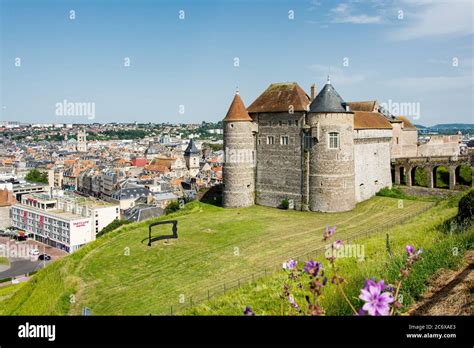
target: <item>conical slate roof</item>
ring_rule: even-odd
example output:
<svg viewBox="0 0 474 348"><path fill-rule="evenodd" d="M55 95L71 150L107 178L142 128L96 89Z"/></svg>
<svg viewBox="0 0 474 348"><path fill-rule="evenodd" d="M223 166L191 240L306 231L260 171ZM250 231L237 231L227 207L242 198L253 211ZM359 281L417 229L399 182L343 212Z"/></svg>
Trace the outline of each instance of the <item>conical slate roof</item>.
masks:
<svg viewBox="0 0 474 348"><path fill-rule="evenodd" d="M252 121L239 94L237 93L236 93L229 109L226 116L225 115L224 121Z"/></svg>
<svg viewBox="0 0 474 348"><path fill-rule="evenodd" d="M193 139L191 139L184 153L187 156L195 154L199 154L200 153L195 144Z"/></svg>
<svg viewBox="0 0 474 348"><path fill-rule="evenodd" d="M310 109L309 112L322 113L343 113L348 112L345 107L345 103L341 97L334 88L328 78L328 81L320 92L310 105Z"/></svg>

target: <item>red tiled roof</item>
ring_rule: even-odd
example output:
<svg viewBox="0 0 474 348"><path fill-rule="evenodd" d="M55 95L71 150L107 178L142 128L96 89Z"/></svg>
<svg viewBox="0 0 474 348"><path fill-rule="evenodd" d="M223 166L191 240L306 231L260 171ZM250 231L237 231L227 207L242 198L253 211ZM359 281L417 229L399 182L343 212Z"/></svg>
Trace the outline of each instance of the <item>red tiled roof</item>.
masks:
<svg viewBox="0 0 474 348"><path fill-rule="evenodd" d="M368 112L377 111L376 109L377 105L377 101L373 100L375 101L363 101L349 102L347 103L352 111L366 111Z"/></svg>
<svg viewBox="0 0 474 348"><path fill-rule="evenodd" d="M409 121L407 117L403 116L396 117L402 121L403 121L403 129L410 130L416 130L417 128Z"/></svg>
<svg viewBox="0 0 474 348"><path fill-rule="evenodd" d="M224 119L224 121L252 121L239 94L236 93L227 113Z"/></svg>
<svg viewBox="0 0 474 348"><path fill-rule="evenodd" d="M288 112L291 106L293 107L293 111L307 111L310 100L309 96L304 91L296 82L291 83L275 83L270 85L247 109L249 113L276 112Z"/></svg>
<svg viewBox="0 0 474 348"><path fill-rule="evenodd" d="M392 129L392 126L388 119L381 114L377 112L354 111L354 129Z"/></svg>

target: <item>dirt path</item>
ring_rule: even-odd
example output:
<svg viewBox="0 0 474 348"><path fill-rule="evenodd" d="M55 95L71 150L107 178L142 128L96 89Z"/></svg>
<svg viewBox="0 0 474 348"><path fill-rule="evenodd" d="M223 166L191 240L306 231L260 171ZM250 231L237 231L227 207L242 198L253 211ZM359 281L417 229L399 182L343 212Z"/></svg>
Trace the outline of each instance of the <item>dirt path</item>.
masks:
<svg viewBox="0 0 474 348"><path fill-rule="evenodd" d="M408 312L409 315L470 315L474 315L474 251L468 251L465 256L465 262L462 268L456 271L443 269L438 272L430 283L430 286L423 296L421 300L412 307Z"/></svg>

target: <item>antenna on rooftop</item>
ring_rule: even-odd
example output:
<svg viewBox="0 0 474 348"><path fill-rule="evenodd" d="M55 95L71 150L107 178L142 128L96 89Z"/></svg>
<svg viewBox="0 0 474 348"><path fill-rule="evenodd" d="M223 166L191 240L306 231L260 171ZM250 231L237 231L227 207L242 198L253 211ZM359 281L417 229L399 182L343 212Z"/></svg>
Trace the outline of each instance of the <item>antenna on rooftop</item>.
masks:
<svg viewBox="0 0 474 348"><path fill-rule="evenodd" d="M239 95L239 88L237 85L235 94L238 95Z"/></svg>

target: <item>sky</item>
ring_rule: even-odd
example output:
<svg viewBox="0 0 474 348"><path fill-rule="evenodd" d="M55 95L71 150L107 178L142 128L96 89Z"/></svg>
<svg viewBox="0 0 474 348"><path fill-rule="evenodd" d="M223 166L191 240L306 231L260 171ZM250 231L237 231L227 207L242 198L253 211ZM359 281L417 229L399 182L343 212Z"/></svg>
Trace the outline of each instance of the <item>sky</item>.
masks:
<svg viewBox="0 0 474 348"><path fill-rule="evenodd" d="M247 107L273 82L296 82L309 94L311 84L315 83L320 91L330 74L331 82L345 101L377 100L399 114L407 114L416 124L431 125L442 123L474 123L474 0L347 0L341 1L325 0L167 0L0 0L1 51L0 56L0 121L15 121L40 123L145 122L194 123L223 120L237 88ZM86 102L89 109L72 108L69 114L58 108L66 103L75 106Z"/></svg>

